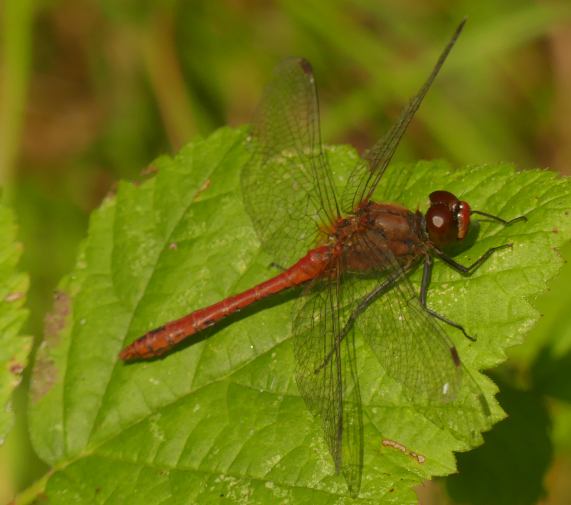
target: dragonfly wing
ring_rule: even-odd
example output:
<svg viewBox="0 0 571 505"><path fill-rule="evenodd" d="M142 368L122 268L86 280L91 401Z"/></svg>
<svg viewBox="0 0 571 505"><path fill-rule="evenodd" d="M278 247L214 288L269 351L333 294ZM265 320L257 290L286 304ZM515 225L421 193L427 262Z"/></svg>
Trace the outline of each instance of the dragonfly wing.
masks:
<svg viewBox="0 0 571 505"><path fill-rule="evenodd" d="M398 119L385 136L366 152L350 175L342 197L342 207L344 212L354 212L361 202L370 200L397 148L401 139L440 70L463 28L465 19L459 26L443 51L428 78L418 92L411 100Z"/></svg>
<svg viewBox="0 0 571 505"><path fill-rule="evenodd" d="M254 119L251 140L252 158L242 171L242 186L244 202L264 249L272 255L276 261L285 266L302 256L317 241L320 227L332 223L338 215L338 207L330 168L322 149L320 134L318 97L311 65L306 60L299 58L290 58L283 61L275 70L272 78L266 89Z"/></svg>
<svg viewBox="0 0 571 505"><path fill-rule="evenodd" d="M340 339L340 331L352 307L351 301L346 296L338 275L334 275L329 279L318 279L307 287L304 294L297 303L294 316L294 347L297 367L296 378L299 391L310 411L320 420L327 444L335 464L336 471L343 474L348 484L351 495L356 496L360 490L363 460L363 426L360 391L356 370L356 361L353 332Z"/></svg>
<svg viewBox="0 0 571 505"><path fill-rule="evenodd" d="M369 253L372 258L378 257L377 263L385 266L384 277L399 278L392 285L366 307L357 322L371 348L388 375L401 384L405 395L427 418L444 428L453 431L458 438L472 442L480 438L480 433L490 428L491 424L490 408L480 387L462 363L454 345L444 330L441 323L425 311L420 303L418 295L392 253L369 247Z"/></svg>

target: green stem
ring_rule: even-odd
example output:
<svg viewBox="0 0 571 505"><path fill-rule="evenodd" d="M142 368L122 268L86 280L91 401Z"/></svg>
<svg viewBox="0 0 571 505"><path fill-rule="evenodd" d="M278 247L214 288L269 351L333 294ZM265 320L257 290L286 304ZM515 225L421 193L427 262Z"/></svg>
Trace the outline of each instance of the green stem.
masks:
<svg viewBox="0 0 571 505"><path fill-rule="evenodd" d="M14 498L10 505L25 505L33 503L40 497L44 490L47 482L54 470L51 470L20 493Z"/></svg>
<svg viewBox="0 0 571 505"><path fill-rule="evenodd" d="M196 134L196 126L193 120L193 112L189 97L186 91L184 80L173 39L174 35L173 20L168 14L160 13L153 20L148 28L143 32L141 46L144 63L151 83L171 146L177 150Z"/></svg>
<svg viewBox="0 0 571 505"><path fill-rule="evenodd" d="M28 85L31 56L31 48L33 17L35 5L33 0L4 0L2 10L1 35L2 39L0 71L0 186L8 189L12 181L20 143Z"/></svg>

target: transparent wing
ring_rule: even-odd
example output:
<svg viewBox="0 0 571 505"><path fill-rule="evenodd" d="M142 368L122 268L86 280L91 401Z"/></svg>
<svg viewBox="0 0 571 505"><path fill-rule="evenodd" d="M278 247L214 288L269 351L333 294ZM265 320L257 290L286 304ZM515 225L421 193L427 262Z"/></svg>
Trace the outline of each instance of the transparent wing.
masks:
<svg viewBox="0 0 571 505"><path fill-rule="evenodd" d="M320 420L325 437L337 471L343 473L351 494L355 497L360 490L363 460L363 433L361 401L357 375L353 333L350 332L340 339L340 332L353 308L352 298L343 285L339 276L340 270L337 265L332 272L331 277L317 280L308 286L295 309L293 326L294 330L294 345L297 368L296 379L299 391L310 411Z"/></svg>
<svg viewBox="0 0 571 505"><path fill-rule="evenodd" d="M376 259L377 264L385 266L384 278L396 279L383 292L368 304L356 321L370 346L388 375L401 384L405 395L427 418L443 428L453 431L458 438L472 442L480 438L480 433L491 427L490 409L480 388L462 363L453 344L445 332L440 322L426 312L419 303L419 296L389 249L384 251L370 247L369 254ZM362 247L369 246L364 235Z"/></svg>
<svg viewBox="0 0 571 505"><path fill-rule="evenodd" d="M320 227L328 225L336 219L339 213L331 172L321 146L318 99L313 73L308 61L298 58L291 58L284 61L275 69L273 77L267 87L254 119L251 141L253 157L242 172L242 185L244 202L264 249L272 255L277 262L285 266L298 259L317 241Z"/></svg>
<svg viewBox="0 0 571 505"><path fill-rule="evenodd" d="M372 196L394 154L406 129L417 111L455 43L465 24L465 19L458 27L440 56L430 75L417 94L411 100L398 119L385 136L366 152L350 175L342 197L342 207L344 212L350 213L356 210L360 203L369 200Z"/></svg>

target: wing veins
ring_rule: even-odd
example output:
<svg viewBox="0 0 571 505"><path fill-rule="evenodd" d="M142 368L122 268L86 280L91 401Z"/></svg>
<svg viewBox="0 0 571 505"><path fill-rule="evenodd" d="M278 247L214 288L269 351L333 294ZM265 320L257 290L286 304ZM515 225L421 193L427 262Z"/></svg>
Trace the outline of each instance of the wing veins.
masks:
<svg viewBox="0 0 571 505"><path fill-rule="evenodd" d="M467 20L463 20L458 27L440 55L430 74L417 93L409 102L407 106L401 113L398 119L385 136L370 149L366 153L350 175L343 196L343 209L349 212L355 211L360 204L371 199L397 148L401 139L446 60L452 48L455 44Z"/></svg>

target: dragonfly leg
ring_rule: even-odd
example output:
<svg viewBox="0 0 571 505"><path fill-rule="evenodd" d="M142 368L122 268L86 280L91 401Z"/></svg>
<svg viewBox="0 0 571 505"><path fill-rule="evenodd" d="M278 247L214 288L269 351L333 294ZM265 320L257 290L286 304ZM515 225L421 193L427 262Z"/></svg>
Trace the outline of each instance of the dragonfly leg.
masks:
<svg viewBox="0 0 571 505"><path fill-rule="evenodd" d="M465 337L472 341L476 340L475 338L467 333L463 326L434 311L427 306L427 294L430 283L433 265L433 257L429 254L425 256L421 286L420 293L420 303L423 309L431 316L461 331Z"/></svg>
<svg viewBox="0 0 571 505"><path fill-rule="evenodd" d="M325 358L322 364L317 367L313 373L317 373L323 369L330 361L334 352L336 352L344 338L348 335L359 316L381 295L390 289L402 274L402 271L397 271L369 293L363 298L351 313L344 326L337 336L335 346L328 354Z"/></svg>
<svg viewBox="0 0 571 505"><path fill-rule="evenodd" d="M487 221L498 222L506 226L509 226L518 222L527 222L528 220L526 216L521 216L514 218L510 220L506 220L498 216L493 215L482 211L475 210L471 210L471 214L481 215L487 218L487 219L479 221Z"/></svg>
<svg viewBox="0 0 571 505"><path fill-rule="evenodd" d="M434 253L443 261L449 266L455 270L465 275L470 275L476 270L495 252L502 249L507 248L511 248L513 244L509 243L499 246L493 247L489 249L479 258L470 265L468 266L463 265L457 262L453 259L440 250L434 249Z"/></svg>
<svg viewBox="0 0 571 505"><path fill-rule="evenodd" d="M469 266L465 266L457 262L443 252L435 248L434 253L452 268L464 275L470 275L482 265L495 251L507 248L511 248L513 244L509 243L503 245L490 248L479 258ZM471 210L471 214L481 215L487 218L486 220L498 222L505 226L509 226L518 222L527 222L528 220L526 216L520 216L510 220L506 220L500 217L481 211Z"/></svg>

